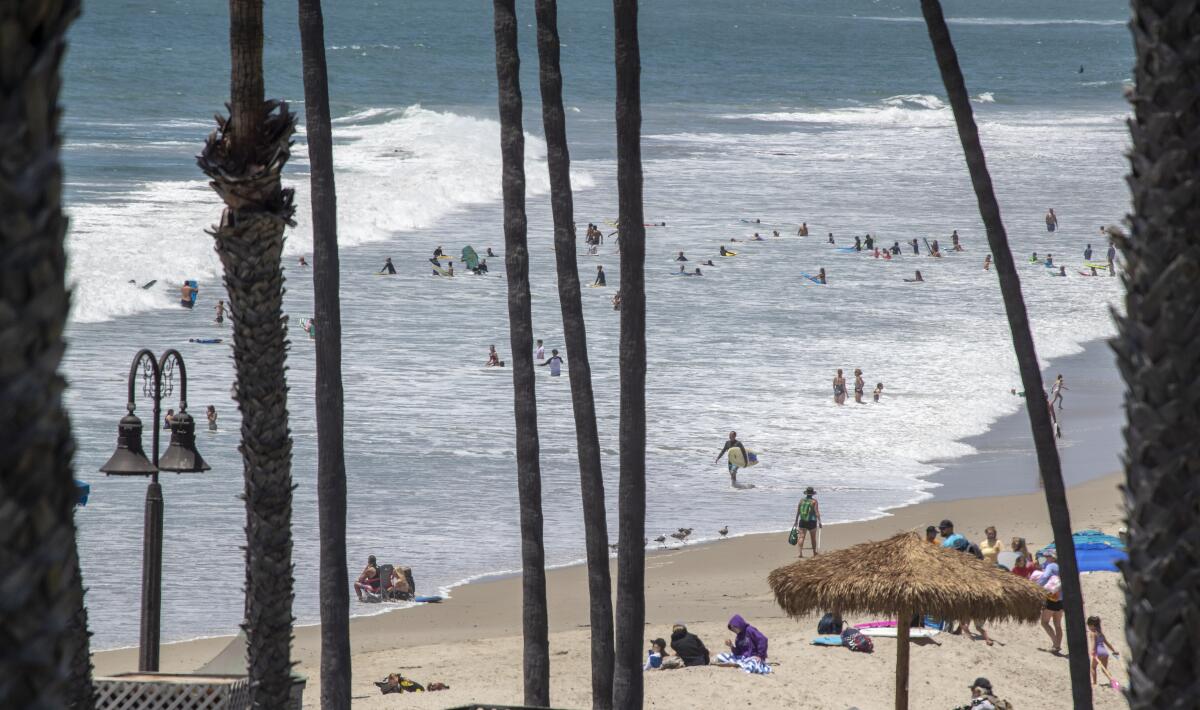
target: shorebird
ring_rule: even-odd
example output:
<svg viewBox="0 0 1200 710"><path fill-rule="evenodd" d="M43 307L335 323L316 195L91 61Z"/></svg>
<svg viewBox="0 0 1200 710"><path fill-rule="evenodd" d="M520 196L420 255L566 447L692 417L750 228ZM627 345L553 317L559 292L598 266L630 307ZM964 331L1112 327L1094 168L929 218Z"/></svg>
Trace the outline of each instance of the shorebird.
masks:
<svg viewBox="0 0 1200 710"><path fill-rule="evenodd" d="M729 531L729 527L727 525L718 531L718 532L721 537L726 537Z"/></svg>
<svg viewBox="0 0 1200 710"><path fill-rule="evenodd" d="M664 535L660 535L653 540L661 545L665 543L666 538Z"/></svg>
<svg viewBox="0 0 1200 710"><path fill-rule="evenodd" d="M618 548L618 544L610 544L608 545L611 550L616 551Z"/></svg>
<svg viewBox="0 0 1200 710"><path fill-rule="evenodd" d="M685 530L686 529L681 529L680 532L673 533L669 536L683 543L690 533Z"/></svg>

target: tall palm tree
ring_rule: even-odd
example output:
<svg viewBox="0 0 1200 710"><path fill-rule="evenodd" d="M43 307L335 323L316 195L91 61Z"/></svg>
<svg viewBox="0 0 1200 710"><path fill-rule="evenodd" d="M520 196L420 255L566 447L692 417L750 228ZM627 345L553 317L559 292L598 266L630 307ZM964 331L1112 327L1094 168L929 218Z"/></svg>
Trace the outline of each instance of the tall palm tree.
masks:
<svg viewBox="0 0 1200 710"><path fill-rule="evenodd" d="M213 229L217 251L222 261L233 321L233 352L236 371L235 398L242 416L241 437L247 514L246 583L246 631L252 704L259 708L285 708L290 691L293 582L291 520L292 503L291 462L292 443L288 426L286 363L287 331L282 309L283 277L281 262L285 228L293 223L293 191L282 187L280 173L287 160L296 119L283 102L264 100L262 55L263 41L262 0L230 0L231 99L229 119L217 118L219 128L210 135L197 162L225 204L220 224Z"/></svg>
<svg viewBox="0 0 1200 710"><path fill-rule="evenodd" d="M1197 463L1200 459L1196 398L1200 362L1193 352L1200 330L1195 314L1200 311L1200 243L1196 236L1200 218L1195 185L1200 172L1200 106L1196 98L1200 69L1195 30L1197 2L1134 0L1132 27L1135 51L1130 189L1134 208L1131 238L1116 234L1125 259L1126 315L1118 318L1120 336L1113 342L1126 384L1126 491L1129 534L1129 560L1124 568L1130 684L1127 699L1134 710L1192 707L1195 703L1196 673L1200 666L1200 653L1195 644L1197 612L1200 607L1200 529Z"/></svg>
<svg viewBox="0 0 1200 710"><path fill-rule="evenodd" d="M524 701L527 706L547 707L549 703L549 654L540 462L532 346L533 339L525 206L524 145L522 119L523 107L519 81L519 61L517 26L514 0L493 0L502 165L506 275L513 377L523 583Z"/></svg>
<svg viewBox="0 0 1200 710"><path fill-rule="evenodd" d="M645 234L642 191L643 181L640 146L641 117L640 94L640 54L637 23L638 0L613 0L614 16L619 223L621 255L620 398L620 456L616 663L614 683L614 706L621 710L641 709L643 696L641 654L645 614L644 569L646 423L645 418L645 387L646 365L644 267L645 257Z"/></svg>
<svg viewBox="0 0 1200 710"><path fill-rule="evenodd" d="M1059 555L1074 706L1078 710L1091 709L1091 690L1081 588L1061 467L1047 401L1040 394L1045 391L1019 280L973 116L968 94L952 41L938 0L922 0L922 9L943 82L947 91L995 265L1024 390L1039 467L1053 532Z"/></svg>
<svg viewBox="0 0 1200 710"><path fill-rule="evenodd" d="M15 1L0 4L0 90L0 254L0 589L0 707L93 707L85 610L72 511L76 495L72 472L73 441L62 398L65 384L58 371L64 346L62 335L68 312L64 243L67 221L63 213L58 100L66 31L81 10L78 0L41 3L36 9Z"/></svg>
<svg viewBox="0 0 1200 710"><path fill-rule="evenodd" d="M590 603L592 687L593 709L604 710L612 707L614 653L611 586L607 545L608 538L601 458L578 270L569 156L562 96L562 82L556 0L537 0L535 4L537 22L543 123L547 144L559 292L570 378L580 472Z"/></svg>
<svg viewBox="0 0 1200 710"><path fill-rule="evenodd" d="M314 303L316 327L316 417L318 450L317 481L320 545L321 697L323 710L349 710L350 704L351 660L350 656L346 545L346 473L344 455L344 413L341 362L341 337L335 177L333 163L330 110L321 0L298 0L310 174L314 253L313 258Z"/></svg>

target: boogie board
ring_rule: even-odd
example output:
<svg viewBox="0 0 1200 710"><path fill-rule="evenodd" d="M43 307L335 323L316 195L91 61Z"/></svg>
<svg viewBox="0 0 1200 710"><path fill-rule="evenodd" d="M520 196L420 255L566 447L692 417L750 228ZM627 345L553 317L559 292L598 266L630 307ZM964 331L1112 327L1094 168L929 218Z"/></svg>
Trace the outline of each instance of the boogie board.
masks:
<svg viewBox="0 0 1200 710"><path fill-rule="evenodd" d="M819 279L806 273L801 272L800 275L810 280L814 283L818 285L823 285Z"/></svg>
<svg viewBox="0 0 1200 710"><path fill-rule="evenodd" d="M747 448L745 453L749 456L749 461L744 460L741 449L736 446L728 450L727 454L729 462L740 468L746 468L758 464L758 458L756 452Z"/></svg>
<svg viewBox="0 0 1200 710"><path fill-rule="evenodd" d="M467 268L473 270L477 268L479 261L478 255L472 247L469 245L462 249L461 255L462 257L462 262L466 264Z"/></svg>
<svg viewBox="0 0 1200 710"><path fill-rule="evenodd" d="M142 289L145 290L150 288L154 286L157 282L157 280L152 280L141 286Z"/></svg>
<svg viewBox="0 0 1200 710"><path fill-rule="evenodd" d="M220 338L190 338L189 341L190 343L203 344L219 344L224 341Z"/></svg>
<svg viewBox="0 0 1200 710"><path fill-rule="evenodd" d="M842 253L854 253L860 250L852 246L847 246L841 247L836 248L836 251Z"/></svg>
<svg viewBox="0 0 1200 710"><path fill-rule="evenodd" d="M185 280L184 283L192 288L192 289L187 300L181 300L181 305L187 308L193 308L196 302L198 295L198 281L194 280Z"/></svg>
<svg viewBox="0 0 1200 710"><path fill-rule="evenodd" d="M727 257L731 257L735 256L739 253L734 251L728 250L727 249L725 253L720 255L720 256Z"/></svg>
<svg viewBox="0 0 1200 710"><path fill-rule="evenodd" d="M414 596L413 601L421 603L440 603L444 598L438 595L434 595L430 596Z"/></svg>
<svg viewBox="0 0 1200 710"><path fill-rule="evenodd" d="M813 638L811 642L812 645L825 646L842 646L843 642L840 635L824 635Z"/></svg>

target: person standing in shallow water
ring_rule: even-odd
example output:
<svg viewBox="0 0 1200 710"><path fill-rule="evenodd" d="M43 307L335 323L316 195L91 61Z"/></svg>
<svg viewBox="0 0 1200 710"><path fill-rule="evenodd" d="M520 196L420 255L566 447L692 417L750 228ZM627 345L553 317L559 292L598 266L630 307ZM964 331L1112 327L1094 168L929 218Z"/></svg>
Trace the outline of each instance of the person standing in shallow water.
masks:
<svg viewBox="0 0 1200 710"><path fill-rule="evenodd" d="M728 439L718 456L714 460L714 464L732 448L738 448L741 452L744 463L749 461L749 455L741 442L737 439L737 435L736 431L730 431ZM728 461L727 465L731 480L731 485L737 487L736 475L739 468L732 461Z"/></svg>
<svg viewBox="0 0 1200 710"><path fill-rule="evenodd" d="M1048 208L1048 211L1045 217L1045 220L1047 231L1052 233L1058 230L1058 219L1053 208Z"/></svg>
<svg viewBox="0 0 1200 710"><path fill-rule="evenodd" d="M805 497L799 502L793 527L797 529L798 535L797 547L799 552L798 557L803 558L803 550L806 537L811 540L811 547L814 557L818 555L816 529L821 526L821 516L818 502L815 498L815 489L809 486L805 491Z"/></svg>
<svg viewBox="0 0 1200 710"><path fill-rule="evenodd" d="M838 369L832 383L834 394L834 400L836 404L840 405L844 404L846 397L846 383L842 369Z"/></svg>
<svg viewBox="0 0 1200 710"><path fill-rule="evenodd" d="M862 370L856 368L854 372L855 376L854 387L854 395L856 403L862 404L864 403L863 398L865 386Z"/></svg>

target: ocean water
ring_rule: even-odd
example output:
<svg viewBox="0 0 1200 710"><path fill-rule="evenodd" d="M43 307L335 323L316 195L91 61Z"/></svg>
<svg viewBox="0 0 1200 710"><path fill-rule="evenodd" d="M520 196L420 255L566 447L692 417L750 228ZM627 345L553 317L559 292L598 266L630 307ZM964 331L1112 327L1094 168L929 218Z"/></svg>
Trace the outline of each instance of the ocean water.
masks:
<svg viewBox="0 0 1200 710"><path fill-rule="evenodd" d="M649 536L693 526L697 538L786 528L803 487L816 486L828 521L861 519L930 496L933 461L969 454L962 442L1021 405L1007 390L1019 382L994 272L981 270L987 248L952 121L914 2L668 2L652 0L641 5L646 216L669 226L647 230ZM510 371L484 369L488 344L509 351L502 259L490 260L492 275L434 278L425 260L435 246L503 250L491 14L486 2L327 3L326 16L338 175L352 573L369 554L413 566L422 593L519 566ZM221 268L205 230L219 218L220 205L193 162L228 93L227 17L220 3L126 1L92 4L71 31L64 92L70 272L74 301L65 368L80 477L93 483L92 501L77 516L96 648L136 644L144 484L95 473L113 449L130 359L139 347L179 348L187 359L191 411L214 404L221 414L219 432L201 431L198 444L212 471L165 476L164 638L172 640L233 632L241 617L244 543L237 413L228 395L234 372L226 345L193 345L188 338L230 337L212 318ZM1119 279L1079 277L1084 246L1103 254L1097 227L1119 221L1128 208L1124 89L1132 60L1123 1L946 3L1015 253L1051 253L1068 266L1068 279L1050 278L1042 266L1021 265L1022 281L1042 359L1069 354L1114 331L1108 309L1120 299ZM610 7L576 2L560 8L577 220L581 224L616 218ZM538 396L548 561L563 565L584 557L569 382L539 369ZM520 4L534 325L547 347L563 349L538 98L531 2ZM297 326L289 359L290 421L294 439L296 602L298 623L318 620L313 348ZM611 285L583 293L614 539L618 425L617 316L609 301L620 275L612 241L579 261L585 279L604 264ZM295 262L310 251L307 161L301 132L286 177L297 192L298 225L288 236L286 309L294 322L312 314L311 274ZM267 4L266 89L303 112L294 5ZM956 228L967 251L938 260L906 254L890 262L838 251L824 242L832 231L839 247L868 232L884 243L922 237L947 243ZM731 428L763 459L741 477L755 489L734 491L715 456ZM829 385L836 367L886 385L880 404L834 406ZM196 310L177 307L177 285L188 277L202 282ZM713 257L702 279L672 276L681 249L692 267ZM1042 216L1053 205L1062 230L1047 235ZM398 265L396 278L374 277L386 255ZM818 287L800 276L824 267L831 283ZM732 245L775 228L786 237ZM734 259L716 257L722 243L740 252ZM812 237L794 237L799 221L808 222ZM919 268L927 283L904 283Z"/></svg>

